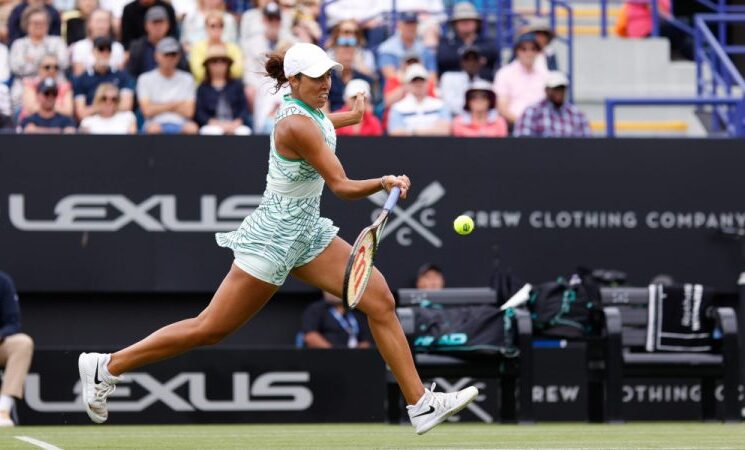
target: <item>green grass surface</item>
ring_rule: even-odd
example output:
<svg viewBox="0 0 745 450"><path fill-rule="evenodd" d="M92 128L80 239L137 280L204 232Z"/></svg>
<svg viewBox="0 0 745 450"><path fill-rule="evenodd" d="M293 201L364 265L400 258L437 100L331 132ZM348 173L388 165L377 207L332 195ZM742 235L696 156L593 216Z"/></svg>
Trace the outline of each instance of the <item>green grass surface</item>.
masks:
<svg viewBox="0 0 745 450"><path fill-rule="evenodd" d="M661 422L618 425L571 424L507 425L485 424L444 424L422 436L416 436L410 426L355 424L267 425L194 425L172 426L83 426L21 427L0 430L0 449L33 449L37 447L15 439L15 436L30 436L63 449L86 448L180 449L309 448L675 448L679 449L702 448L745 448L745 425L690 423L665 423Z"/></svg>

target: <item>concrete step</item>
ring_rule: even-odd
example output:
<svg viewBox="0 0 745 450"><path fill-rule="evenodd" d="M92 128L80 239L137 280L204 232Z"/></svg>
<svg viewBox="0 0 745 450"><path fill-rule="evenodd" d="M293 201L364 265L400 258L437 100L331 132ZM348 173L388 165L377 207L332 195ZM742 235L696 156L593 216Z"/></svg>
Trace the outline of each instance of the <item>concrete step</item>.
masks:
<svg viewBox="0 0 745 450"><path fill-rule="evenodd" d="M707 131L697 115L694 107L632 106L622 106L615 109L615 128L617 136L667 136L690 137L703 137L707 135ZM594 102L581 102L576 104L587 116L594 134L598 136L605 136L606 132L605 127L605 104Z"/></svg>

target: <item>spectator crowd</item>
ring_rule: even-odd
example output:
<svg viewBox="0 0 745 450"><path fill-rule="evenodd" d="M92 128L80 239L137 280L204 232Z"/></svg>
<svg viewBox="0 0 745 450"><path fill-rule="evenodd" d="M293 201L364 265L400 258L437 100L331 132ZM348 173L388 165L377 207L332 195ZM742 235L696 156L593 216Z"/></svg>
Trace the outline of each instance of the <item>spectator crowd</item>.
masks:
<svg viewBox="0 0 745 450"><path fill-rule="evenodd" d="M482 13L469 1L429 0L400 0L393 14L390 0L339 0L324 6L322 0L253 0L191 0L0 0L0 129L6 132L40 133L249 135L271 133L274 115L286 90L275 91L269 79L263 76L266 53L285 50L295 42L310 42L323 47L344 69L333 73L327 112L349 110L353 96L365 91L369 106L361 124L339 130L341 135L446 136L486 137L523 136L589 136L587 117L567 100L568 78L558 70L550 26L540 21L530 22L515 35L511 58L501 58L495 39L485 34Z"/></svg>

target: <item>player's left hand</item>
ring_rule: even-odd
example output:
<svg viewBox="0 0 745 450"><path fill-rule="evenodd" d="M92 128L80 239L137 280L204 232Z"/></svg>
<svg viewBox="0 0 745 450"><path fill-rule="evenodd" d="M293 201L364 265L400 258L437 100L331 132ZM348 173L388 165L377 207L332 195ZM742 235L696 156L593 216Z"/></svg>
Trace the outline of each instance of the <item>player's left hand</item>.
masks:
<svg viewBox="0 0 745 450"><path fill-rule="evenodd" d="M354 97L354 102L352 106L352 112L356 113L358 118L358 123L362 120L364 113L366 109L366 96L364 92L360 92Z"/></svg>

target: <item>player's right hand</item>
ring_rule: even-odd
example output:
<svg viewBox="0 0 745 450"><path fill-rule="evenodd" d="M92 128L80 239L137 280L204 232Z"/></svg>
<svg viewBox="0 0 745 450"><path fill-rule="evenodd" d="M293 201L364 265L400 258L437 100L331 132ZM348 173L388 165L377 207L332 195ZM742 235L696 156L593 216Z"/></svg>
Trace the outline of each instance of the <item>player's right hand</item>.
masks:
<svg viewBox="0 0 745 450"><path fill-rule="evenodd" d="M406 198L411 185L409 177L404 174L398 176L388 175L383 178L383 185L388 193L394 187L399 187L401 191L400 198L404 199Z"/></svg>

